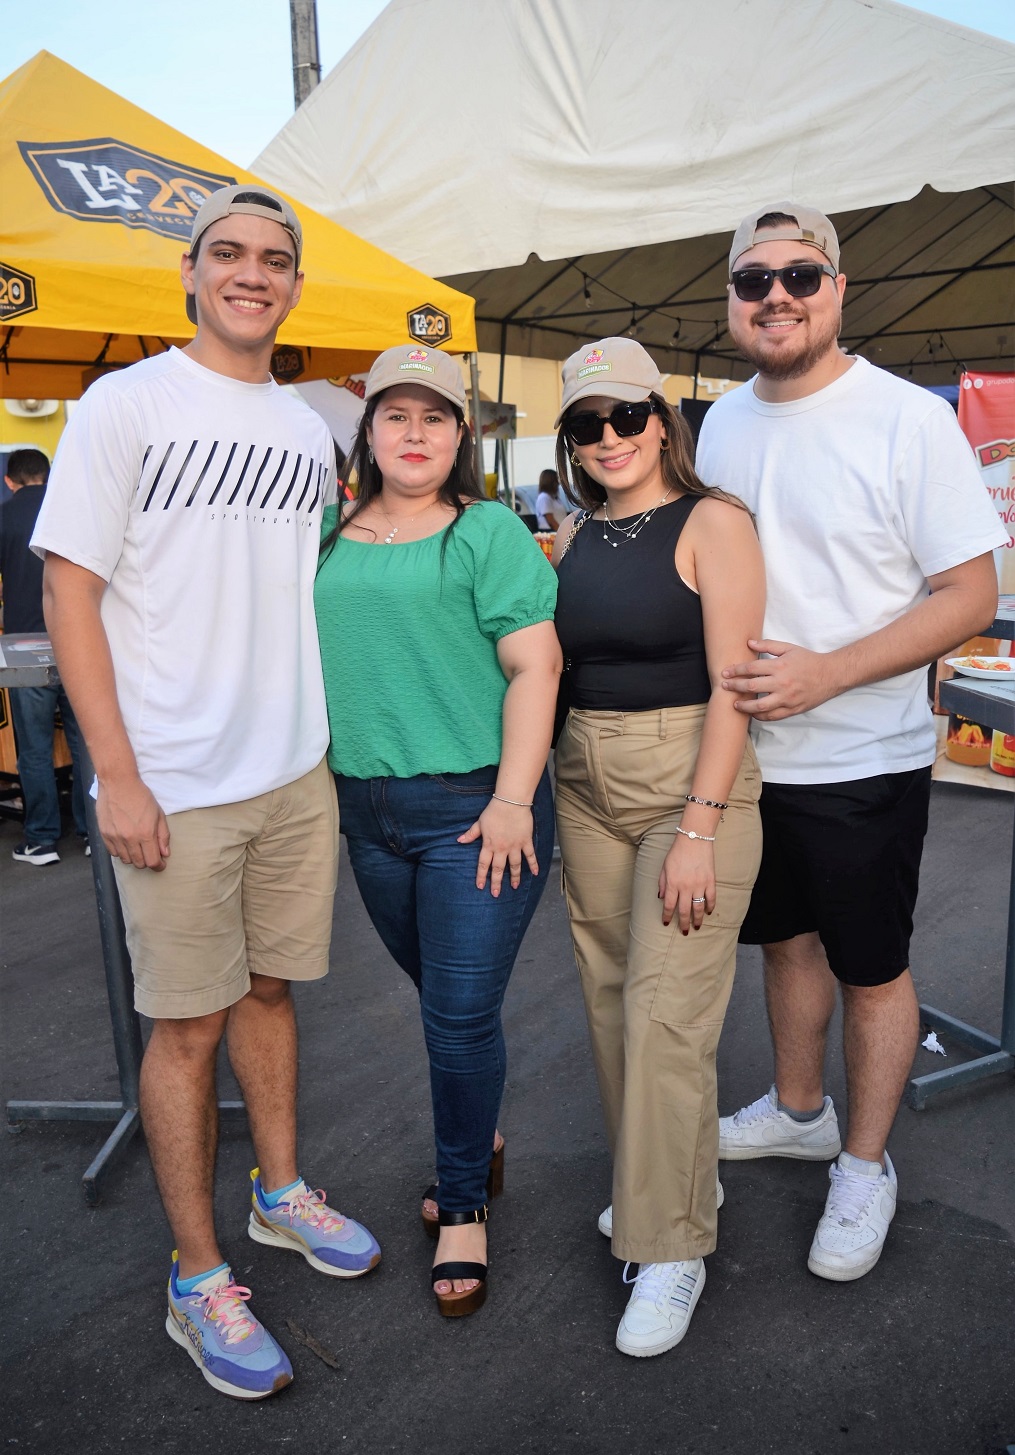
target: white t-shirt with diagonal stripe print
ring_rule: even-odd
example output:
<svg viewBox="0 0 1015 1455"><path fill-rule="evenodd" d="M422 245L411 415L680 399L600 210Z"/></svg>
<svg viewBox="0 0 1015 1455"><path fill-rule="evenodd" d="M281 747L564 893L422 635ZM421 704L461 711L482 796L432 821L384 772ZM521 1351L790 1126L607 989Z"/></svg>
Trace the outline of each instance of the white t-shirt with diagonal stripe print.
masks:
<svg viewBox="0 0 1015 1455"><path fill-rule="evenodd" d="M205 368L175 348L99 380L86 393L63 434L31 545L36 552L56 552L108 582L100 608L112 654L119 704L141 775L166 813L242 801L294 781L320 763L330 741L312 596L323 508L336 499L334 447L326 425L306 404L274 383L246 384Z"/></svg>

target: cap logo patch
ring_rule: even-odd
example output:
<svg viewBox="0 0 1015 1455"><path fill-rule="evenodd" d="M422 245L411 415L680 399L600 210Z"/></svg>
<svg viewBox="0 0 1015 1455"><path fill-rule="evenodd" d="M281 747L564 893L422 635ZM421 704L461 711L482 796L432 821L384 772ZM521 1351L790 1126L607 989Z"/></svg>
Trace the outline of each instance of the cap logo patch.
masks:
<svg viewBox="0 0 1015 1455"><path fill-rule="evenodd" d="M584 364L594 364L599 362L603 357L603 349L595 348L590 351L585 357Z"/></svg>
<svg viewBox="0 0 1015 1455"><path fill-rule="evenodd" d="M398 366L401 371L409 370L408 371L435 373L434 366L421 362L405 362Z"/></svg>
<svg viewBox="0 0 1015 1455"><path fill-rule="evenodd" d="M612 370L612 364L607 362L605 363L595 363L582 368L577 371L577 378L581 379L587 376Z"/></svg>
<svg viewBox="0 0 1015 1455"><path fill-rule="evenodd" d="M408 354L408 361L418 363L424 363L428 357L428 352L423 349L415 349Z"/></svg>
<svg viewBox="0 0 1015 1455"><path fill-rule="evenodd" d="M219 188L236 183L235 178L198 169L140 149L113 138L40 143L18 141L19 152L53 209L82 221L113 223L179 240L189 240L193 220L202 203Z"/></svg>

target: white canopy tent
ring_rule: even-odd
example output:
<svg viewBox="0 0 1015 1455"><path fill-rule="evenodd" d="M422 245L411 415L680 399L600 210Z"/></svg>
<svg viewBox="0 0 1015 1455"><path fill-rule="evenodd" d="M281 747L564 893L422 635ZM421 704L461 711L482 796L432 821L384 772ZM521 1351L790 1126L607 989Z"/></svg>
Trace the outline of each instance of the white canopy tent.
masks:
<svg viewBox="0 0 1015 1455"><path fill-rule="evenodd" d="M1010 368L1015 322L1013 213L1015 166L1015 46L923 14L893 0L394 0L253 164L253 170L365 238L476 297L480 348L559 359L588 338L634 330L667 372L689 372L707 358L711 373L745 376L725 332L726 256L735 224L752 206L788 198L811 201L834 216L849 278L843 337L848 347L925 383L948 381L958 360L981 367Z"/></svg>

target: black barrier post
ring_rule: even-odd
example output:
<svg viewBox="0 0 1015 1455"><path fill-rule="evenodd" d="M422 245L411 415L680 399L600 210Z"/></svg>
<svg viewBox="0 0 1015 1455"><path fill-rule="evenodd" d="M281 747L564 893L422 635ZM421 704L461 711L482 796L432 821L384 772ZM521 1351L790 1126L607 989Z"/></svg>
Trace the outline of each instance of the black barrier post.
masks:
<svg viewBox="0 0 1015 1455"><path fill-rule="evenodd" d="M8 1101L6 1107L8 1127L19 1130L26 1121L115 1122L115 1127L82 1177L85 1199L91 1207L99 1203L105 1178L140 1127L139 1084L143 1048L140 1019L133 1005L133 978L121 908L111 858L98 831L94 799L87 790L95 775L90 759L82 741L82 769L86 784L86 808L94 885L113 1040L120 1085L120 1101ZM0 666L0 685L51 685L58 680L50 658L36 666ZM246 1116L244 1103L219 1102L219 1113L231 1118ZM20 638L8 635L3 639L8 648L16 646Z"/></svg>

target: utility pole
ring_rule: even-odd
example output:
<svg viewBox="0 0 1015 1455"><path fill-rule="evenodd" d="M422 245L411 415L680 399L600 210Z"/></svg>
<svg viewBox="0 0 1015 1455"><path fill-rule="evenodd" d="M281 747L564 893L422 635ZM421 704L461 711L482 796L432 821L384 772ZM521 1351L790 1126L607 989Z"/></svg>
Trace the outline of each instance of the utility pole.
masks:
<svg viewBox="0 0 1015 1455"><path fill-rule="evenodd" d="M290 0L293 71L294 99L297 110L321 80L316 6L316 0Z"/></svg>

